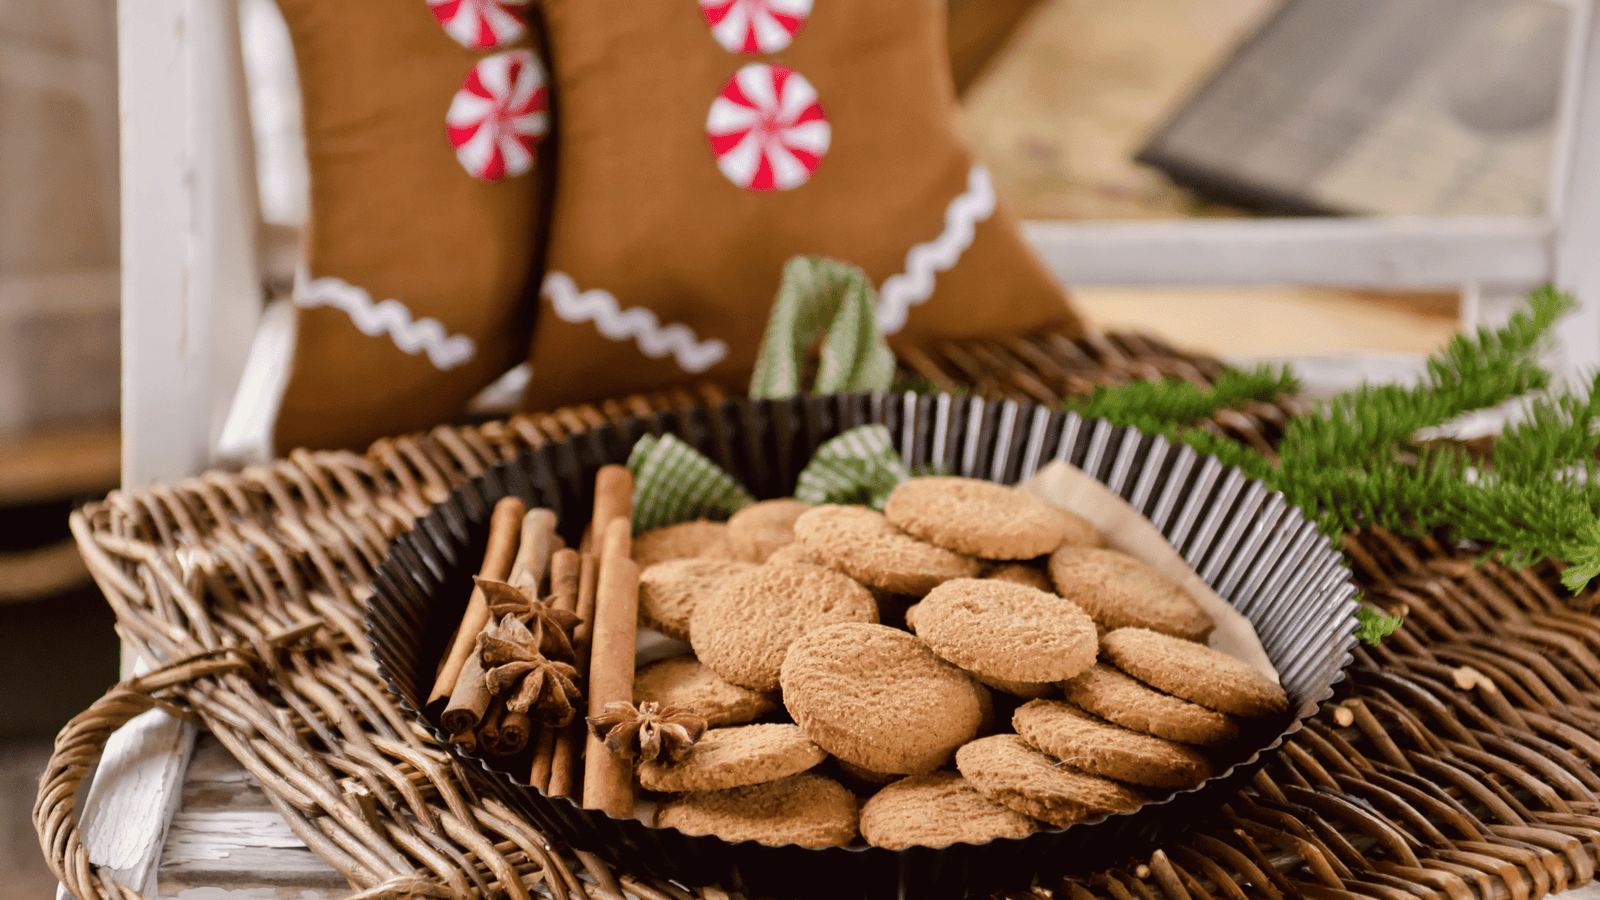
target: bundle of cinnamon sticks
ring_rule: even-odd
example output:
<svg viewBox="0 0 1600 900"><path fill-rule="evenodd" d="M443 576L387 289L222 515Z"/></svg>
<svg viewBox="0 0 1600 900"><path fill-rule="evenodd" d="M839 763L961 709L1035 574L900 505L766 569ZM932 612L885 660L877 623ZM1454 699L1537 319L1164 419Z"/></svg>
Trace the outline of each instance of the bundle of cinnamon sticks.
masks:
<svg viewBox="0 0 1600 900"><path fill-rule="evenodd" d="M556 532L556 515L547 509L528 510L515 496L500 500L492 512L488 547L463 617L442 663L427 704L451 739L470 754L500 758L531 785L550 796L580 800L584 806L622 817L633 815L633 763L595 746L583 722L613 701L632 702L639 567L631 559L633 478L625 466L606 466L597 475L594 514L579 550L567 549Z"/></svg>

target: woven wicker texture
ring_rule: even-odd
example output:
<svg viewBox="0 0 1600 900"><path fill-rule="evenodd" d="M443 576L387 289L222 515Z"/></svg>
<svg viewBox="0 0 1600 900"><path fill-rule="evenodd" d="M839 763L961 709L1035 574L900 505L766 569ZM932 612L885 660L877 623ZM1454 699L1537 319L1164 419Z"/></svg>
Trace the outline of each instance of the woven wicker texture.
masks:
<svg viewBox="0 0 1600 900"><path fill-rule="evenodd" d="M114 728L156 703L197 716L258 780L297 836L346 876L360 897L528 897L534 889L561 897L718 898L722 892L643 880L552 844L496 801L476 794L464 773L393 705L368 655L360 624L371 578L390 541L454 485L527 446L562 439L609 418L658 413L670 429L673 408L713 398L676 393L377 442L367 454L299 452L265 467L209 475L136 493L117 492L73 515L73 531L128 640L172 665L115 688L62 731L33 815L46 857L67 888L84 900L138 896L98 875L78 840L73 794ZM1143 863L1044 889L1082 900L1244 900L1248 898L1530 900L1592 879L1600 837L1600 623L1558 587L1554 566L1516 572L1435 542L1370 531L1346 541L1356 576L1371 602L1408 610L1408 625L1379 649L1362 650L1334 700L1214 817ZM909 363L923 376L1022 399L1046 400L1108 382L1173 374L1205 382L1220 365L1130 337L1099 337L1075 343L1048 334L945 348ZM1268 406L1219 417L1218 431L1266 447L1275 440L1288 411Z"/></svg>

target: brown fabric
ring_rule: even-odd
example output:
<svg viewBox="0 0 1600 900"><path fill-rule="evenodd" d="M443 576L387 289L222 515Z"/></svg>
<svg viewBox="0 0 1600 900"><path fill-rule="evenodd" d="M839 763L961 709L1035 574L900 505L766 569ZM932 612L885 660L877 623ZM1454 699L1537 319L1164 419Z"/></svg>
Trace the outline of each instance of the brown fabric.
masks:
<svg viewBox="0 0 1600 900"><path fill-rule="evenodd" d="M421 0L278 0L293 38L302 93L311 193L304 262L312 278L334 276L369 292L374 303L396 298L417 318L433 317L451 334L467 335L478 345L471 361L443 371L423 354L406 354L385 333L372 338L358 330L344 311L329 306L298 310L298 342L274 437L279 452L294 447L359 447L382 435L412 432L457 415L472 396L518 361L526 351L531 297L527 287L542 236L537 209L543 158L530 174L488 183L465 172L446 136L445 114L470 69L492 51L466 50L444 31Z"/></svg>
<svg viewBox="0 0 1600 900"><path fill-rule="evenodd" d="M609 291L623 310L643 306L663 325L686 324L699 340L723 340L730 355L703 375L740 390L757 350L785 259L800 253L834 256L861 266L876 285L905 269L907 250L942 234L948 203L966 189L972 161L956 133L957 108L948 70L942 0L819 0L790 47L774 54L730 54L715 41L698 5L680 0L545 0L561 147L548 270L570 276L578 291ZM761 193L739 188L720 172L706 136L707 114L725 84L740 68L754 62L789 66L813 85L831 128L831 145L810 180L790 190ZM892 345L1077 322L1064 297L1021 242L1003 209L977 225L975 239L954 268L938 275L933 297L912 309L906 329L891 337ZM632 340L612 341L587 322L567 322L553 314L548 292L541 302L527 406L536 409L694 380L672 357L647 359Z"/></svg>

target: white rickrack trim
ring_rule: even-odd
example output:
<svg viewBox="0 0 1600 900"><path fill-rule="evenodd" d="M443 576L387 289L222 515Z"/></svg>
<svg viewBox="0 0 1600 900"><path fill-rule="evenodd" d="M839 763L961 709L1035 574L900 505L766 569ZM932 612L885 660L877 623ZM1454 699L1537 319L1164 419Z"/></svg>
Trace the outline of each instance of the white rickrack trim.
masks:
<svg viewBox="0 0 1600 900"><path fill-rule="evenodd" d="M911 307L926 302L934 291L936 274L951 269L974 240L976 224L990 217L997 206L990 173L982 164L974 164L969 171L966 190L954 198L946 209L944 231L932 240L914 245L907 253L904 271L886 279L880 289L877 316L878 330L884 334L894 334L904 327Z"/></svg>
<svg viewBox="0 0 1600 900"><path fill-rule="evenodd" d="M372 338L387 335L398 348L410 355L425 353L432 364L441 371L451 369L470 361L476 354L476 344L470 337L460 334L450 335L438 320L428 317L417 320L402 302L391 298L375 304L368 291L338 278L329 276L312 279L303 268L297 271L292 297L295 306L306 309L330 306L344 311L358 330Z"/></svg>
<svg viewBox="0 0 1600 900"><path fill-rule="evenodd" d="M729 350L724 341L713 339L700 341L692 329L680 322L663 326L653 312L642 307L634 307L623 310L614 295L599 288L580 292L574 280L564 272L549 271L544 280L541 293L548 299L555 314L564 321L577 324L591 321L603 336L613 341L634 340L645 357L656 359L671 355L684 371L695 374L704 372L727 357Z"/></svg>

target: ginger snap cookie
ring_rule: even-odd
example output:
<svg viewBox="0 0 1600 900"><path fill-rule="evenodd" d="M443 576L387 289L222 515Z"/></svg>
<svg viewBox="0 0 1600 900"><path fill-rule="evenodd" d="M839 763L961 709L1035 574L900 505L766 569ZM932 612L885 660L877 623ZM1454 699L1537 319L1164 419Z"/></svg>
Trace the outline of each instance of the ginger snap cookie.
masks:
<svg viewBox="0 0 1600 900"><path fill-rule="evenodd" d="M858 804L854 795L840 783L808 771L770 782L716 791L687 793L662 805L658 811L657 826L675 828L691 835L712 835L731 842L752 840L771 845L797 844L806 847L845 846L857 836Z"/></svg>
<svg viewBox="0 0 1600 900"><path fill-rule="evenodd" d="M912 536L950 550L987 559L1027 559L1050 553L1064 542L1063 520L1051 505L1013 488L985 480L947 476L911 478L894 487L885 505L884 514L889 522Z"/></svg>
<svg viewBox="0 0 1600 900"><path fill-rule="evenodd" d="M1230 716L1156 690L1102 662L1060 686L1065 699L1092 714L1128 729L1183 743L1207 746L1220 746L1232 742L1239 734L1237 722Z"/></svg>
<svg viewBox="0 0 1600 900"><path fill-rule="evenodd" d="M985 796L1009 808L1053 825L1064 826L1114 813L1132 811L1148 801L1147 796L1134 788L1069 767L1026 743L1020 735L1000 734L967 743L956 753L956 765L962 776Z"/></svg>
<svg viewBox="0 0 1600 900"><path fill-rule="evenodd" d="M739 559L758 563L766 561L773 553L794 541L793 523L803 514L813 508L812 504L790 498L780 498L755 503L734 513L728 521L727 540L733 555Z"/></svg>
<svg viewBox="0 0 1600 900"><path fill-rule="evenodd" d="M676 640L688 642L690 614L698 599L713 593L726 578L739 572L755 568L755 564L729 559L691 558L664 561L652 565L642 571L639 580L639 615L645 624Z"/></svg>
<svg viewBox="0 0 1600 900"><path fill-rule="evenodd" d="M1095 662L1098 644L1094 625L1088 614L1069 600L1034 588L1002 581L968 578L948 581L931 590L916 608L914 630L939 656L973 673L1012 682L1044 683L1068 679L1084 671Z"/></svg>
<svg viewBox="0 0 1600 900"><path fill-rule="evenodd" d="M805 552L822 564L841 571L866 585L899 594L921 596L942 582L954 578L976 576L980 566L976 559L919 540L895 527L881 514L865 507L822 505L804 514L795 523L796 540Z"/></svg>
<svg viewBox="0 0 1600 900"><path fill-rule="evenodd" d="M776 550L765 559L764 564L773 566L780 565L789 565L797 563L818 564L818 561L805 552L804 548L797 542L786 545Z"/></svg>
<svg viewBox="0 0 1600 900"><path fill-rule="evenodd" d="M940 847L955 843L982 843L998 838L1021 838L1033 832L1037 826L1031 818L987 798L956 772L939 772L927 775L908 776L883 788L863 805L860 812L860 832L870 845L894 849L916 846Z"/></svg>
<svg viewBox="0 0 1600 900"><path fill-rule="evenodd" d="M787 566L756 566L726 578L715 592L699 599L690 617L690 643L700 660L731 683L754 690L769 691L778 689L780 670L791 643L809 631L841 622L877 623L877 604L868 590L846 576L821 566L799 564Z"/></svg>
<svg viewBox="0 0 1600 900"><path fill-rule="evenodd" d="M1157 689L1208 708L1244 717L1259 717L1288 710L1288 699L1283 689L1250 665L1203 645L1140 628L1124 628L1108 632L1102 644L1105 657L1121 671Z"/></svg>
<svg viewBox="0 0 1600 900"><path fill-rule="evenodd" d="M1097 719L1067 703L1035 699L1018 708L1013 716L1013 726L1028 744L1082 771L1142 786L1179 789L1197 786L1211 776L1212 768L1206 757L1194 749L1181 744L1134 731Z"/></svg>
<svg viewBox="0 0 1600 900"><path fill-rule="evenodd" d="M836 767L844 783L856 790L858 794L869 796L888 784L909 776L876 772L832 756L832 765Z"/></svg>
<svg viewBox="0 0 1600 900"><path fill-rule="evenodd" d="M1032 565L1021 563L1009 563L995 568L983 576L986 579L1020 584L1050 593L1055 593L1055 587L1047 572Z"/></svg>
<svg viewBox="0 0 1600 900"><path fill-rule="evenodd" d="M638 668L634 681L634 700L639 703L650 701L659 703L662 709L677 707L689 709L706 720L711 728L748 723L777 708L778 702L776 694L753 691L730 683L692 656L679 656L656 661Z"/></svg>
<svg viewBox="0 0 1600 900"><path fill-rule="evenodd" d="M1050 556L1049 571L1058 594L1075 602L1108 630L1126 627L1146 628L1194 641L1204 641L1214 627L1214 621L1182 587L1131 556L1110 549L1063 546Z"/></svg>
<svg viewBox="0 0 1600 900"><path fill-rule="evenodd" d="M733 555L727 539L727 523L696 520L666 526L641 533L633 539L632 557L642 570L662 561L696 557L731 559Z"/></svg>
<svg viewBox="0 0 1600 900"><path fill-rule="evenodd" d="M1057 686L1049 681L1042 683L1015 681L983 675L967 669L968 674L981 684L997 691L1026 699L1035 699L1053 694ZM906 627L914 633L917 632L916 617L920 602L907 607L902 618ZM992 734L993 726L992 715L988 715L980 729L980 735ZM985 692L984 697L990 696Z"/></svg>
<svg viewBox="0 0 1600 900"><path fill-rule="evenodd" d="M1051 504L1050 506L1057 518L1064 536L1062 544L1066 546L1091 547L1105 547L1105 538L1089 520L1064 508Z"/></svg>
<svg viewBox="0 0 1600 900"><path fill-rule="evenodd" d="M798 726L790 724L757 724L710 729L675 763L659 760L640 760L636 772L642 786L650 790L667 792L712 791L769 782L808 770L827 758L827 754L804 734Z"/></svg>
<svg viewBox="0 0 1600 900"><path fill-rule="evenodd" d="M828 753L863 768L887 774L922 774L939 769L959 746L973 738L981 724L984 688L971 680L966 673L936 656L923 641L908 633L880 625L844 623L813 630L794 642L783 662L781 682L784 704L796 723Z"/></svg>
<svg viewBox="0 0 1600 900"><path fill-rule="evenodd" d="M1056 692L1058 686L1052 682L1037 682L1015 681L969 672L977 681L994 690L1020 698L1030 700L1048 697Z"/></svg>

